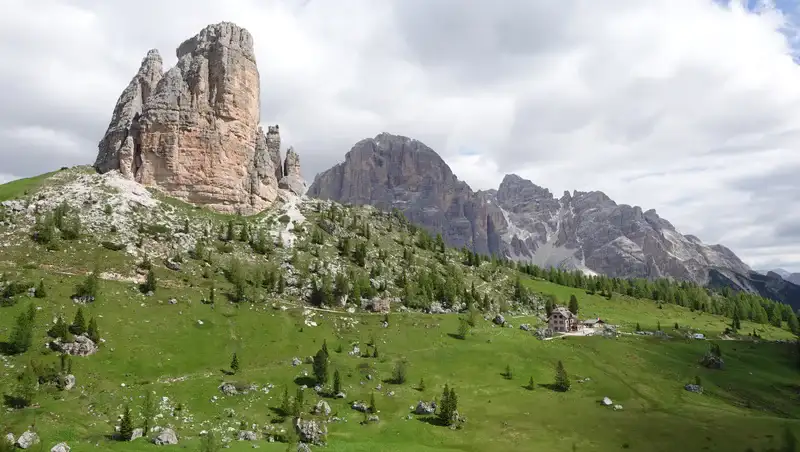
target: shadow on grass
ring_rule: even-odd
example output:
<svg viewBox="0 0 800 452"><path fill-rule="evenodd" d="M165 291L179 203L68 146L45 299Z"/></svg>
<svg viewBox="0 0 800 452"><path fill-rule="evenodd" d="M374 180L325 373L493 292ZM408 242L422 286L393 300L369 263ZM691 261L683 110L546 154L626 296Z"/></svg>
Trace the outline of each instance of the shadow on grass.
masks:
<svg viewBox="0 0 800 452"><path fill-rule="evenodd" d="M227 376L231 376L235 374L233 371L224 369L220 369L220 372L225 375Z"/></svg>
<svg viewBox="0 0 800 452"><path fill-rule="evenodd" d="M300 386L304 385L308 387L314 387L317 383L316 379L314 377L308 376L302 376L298 377L293 380L296 385Z"/></svg>
<svg viewBox="0 0 800 452"><path fill-rule="evenodd" d="M461 340L465 340L466 338L466 337L456 333L447 333L448 336L455 339Z"/></svg>
<svg viewBox="0 0 800 452"><path fill-rule="evenodd" d="M417 418L418 421L426 423L430 425L445 427L447 426L436 416L431 415L429 416L421 416Z"/></svg>
<svg viewBox="0 0 800 452"><path fill-rule="evenodd" d="M12 355L14 354L14 350L11 343L3 341L0 341L0 354L5 355Z"/></svg>
<svg viewBox="0 0 800 452"><path fill-rule="evenodd" d="M279 407L269 407L269 410L277 416L276 418L271 419L271 423L275 424L282 423L288 418L290 413L287 413Z"/></svg>
<svg viewBox="0 0 800 452"><path fill-rule="evenodd" d="M25 408L29 404L22 398L14 395L4 394L4 405L9 408L16 409L20 409Z"/></svg>
<svg viewBox="0 0 800 452"><path fill-rule="evenodd" d="M563 389L555 384L551 383L547 384L540 384L537 386L556 392L565 392L567 391Z"/></svg>

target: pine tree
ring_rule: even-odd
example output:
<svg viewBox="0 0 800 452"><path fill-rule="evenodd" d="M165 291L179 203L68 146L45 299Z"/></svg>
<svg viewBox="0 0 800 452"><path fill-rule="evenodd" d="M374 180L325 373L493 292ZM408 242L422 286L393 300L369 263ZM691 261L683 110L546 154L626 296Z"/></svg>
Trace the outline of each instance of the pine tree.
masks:
<svg viewBox="0 0 800 452"><path fill-rule="evenodd" d="M313 371L318 384L320 385L324 385L327 383L329 375L328 376L329 357L327 353L324 349L320 349L316 354L313 359Z"/></svg>
<svg viewBox="0 0 800 452"><path fill-rule="evenodd" d="M69 328L70 332L76 335L83 335L86 331L86 323L82 307L79 307L77 311L73 321Z"/></svg>
<svg viewBox="0 0 800 452"><path fill-rule="evenodd" d="M225 239L226 242L229 242L233 241L234 237L234 224L233 220L229 220L227 227Z"/></svg>
<svg viewBox="0 0 800 452"><path fill-rule="evenodd" d="M334 371L333 382L333 394L339 394L341 391L341 379L340 374L338 369Z"/></svg>
<svg viewBox="0 0 800 452"><path fill-rule="evenodd" d="M556 367L555 386L559 391L569 391L571 384L569 378L563 365L562 361L559 360Z"/></svg>
<svg viewBox="0 0 800 452"><path fill-rule="evenodd" d="M674 327L675 330L678 330L679 329L679 325L678 322L675 322Z"/></svg>
<svg viewBox="0 0 800 452"><path fill-rule="evenodd" d="M244 242L248 242L250 238L248 225L246 222L242 224L242 228L241 228L239 237L239 241Z"/></svg>
<svg viewBox="0 0 800 452"><path fill-rule="evenodd" d="M288 387L285 387L280 407L280 411L282 416L289 416L292 412L292 404L289 396Z"/></svg>
<svg viewBox="0 0 800 452"><path fill-rule="evenodd" d="M739 312L740 311L737 307L734 311L731 325L731 329L735 332L739 330L741 327Z"/></svg>
<svg viewBox="0 0 800 452"><path fill-rule="evenodd" d="M569 310L572 314L577 315L579 310L579 305L577 297L573 294L570 297L570 299L568 307Z"/></svg>
<svg viewBox="0 0 800 452"><path fill-rule="evenodd" d="M38 298L44 298L48 295L47 294L43 279L41 279L38 284L35 290L35 297Z"/></svg>
<svg viewBox="0 0 800 452"><path fill-rule="evenodd" d="M219 452L221 447L213 430L209 430L206 434L202 436L201 441L201 445L200 452Z"/></svg>
<svg viewBox="0 0 800 452"><path fill-rule="evenodd" d="M124 408L123 416L121 420L119 433L120 437L123 441L128 441L132 439L134 427L129 406L126 405L125 410Z"/></svg>
<svg viewBox="0 0 800 452"><path fill-rule="evenodd" d="M424 392L426 388L426 386L423 378L421 378L418 385L418 390L422 392Z"/></svg>
<svg viewBox="0 0 800 452"><path fill-rule="evenodd" d="M20 312L16 319L15 326L10 338L11 351L16 354L21 354L28 350L32 344L33 340L33 329L36 312L35 307L31 303L26 312Z"/></svg>
<svg viewBox="0 0 800 452"><path fill-rule="evenodd" d="M445 385L440 402L438 407L439 411L438 415L438 419L441 424L447 426L453 425L456 420L457 404L457 397L454 390Z"/></svg>
<svg viewBox="0 0 800 452"><path fill-rule="evenodd" d="M28 364L19 379L19 399L24 406L28 406L32 405L35 399L39 384L37 375L35 374L33 363Z"/></svg>
<svg viewBox="0 0 800 452"><path fill-rule="evenodd" d="M96 321L93 316L90 320L87 330L87 335L90 340L97 344L100 340L100 335L98 326Z"/></svg>
<svg viewBox="0 0 800 452"><path fill-rule="evenodd" d="M239 371L240 365L237 353L234 352L232 357L232 361L231 362L230 367L233 373L237 373Z"/></svg>
<svg viewBox="0 0 800 452"><path fill-rule="evenodd" d="M661 326L660 321L657 321L657 331L661 331Z"/></svg>
<svg viewBox="0 0 800 452"><path fill-rule="evenodd" d="M372 357L377 359L379 356L378 348L376 344L373 349L373 352Z"/></svg>
<svg viewBox="0 0 800 452"><path fill-rule="evenodd" d="M507 365L505 370L504 374L503 374L506 379L511 380L513 377L512 371L510 367L510 365Z"/></svg>
<svg viewBox="0 0 800 452"><path fill-rule="evenodd" d="M66 341L68 337L68 327L62 316L59 316L55 324L48 330L47 335L55 339L60 338L64 341Z"/></svg>
<svg viewBox="0 0 800 452"><path fill-rule="evenodd" d="M395 365L393 371L392 382L396 384L405 384L407 376L406 361L404 360L399 360Z"/></svg>
<svg viewBox="0 0 800 452"><path fill-rule="evenodd" d="M529 390L531 390L535 389L533 377L531 376L529 380L528 387Z"/></svg>
<svg viewBox="0 0 800 452"><path fill-rule="evenodd" d="M186 219L185 218L182 232L185 234L189 234L190 230L190 224L188 219Z"/></svg>
<svg viewBox="0 0 800 452"><path fill-rule="evenodd" d="M143 422L142 426L144 436L148 435L152 423L156 414L156 404L151 391L145 391L144 398L142 406L142 412Z"/></svg>
<svg viewBox="0 0 800 452"><path fill-rule="evenodd" d="M636 331L642 331L640 324L637 321L636 326Z"/></svg>
<svg viewBox="0 0 800 452"><path fill-rule="evenodd" d="M304 393L302 388L298 387L296 393L292 410L292 415L296 417L302 413L304 404Z"/></svg>
<svg viewBox="0 0 800 452"><path fill-rule="evenodd" d="M463 317L459 319L459 327L457 335L459 339L465 340L467 337L469 333L470 329L469 320Z"/></svg>
<svg viewBox="0 0 800 452"><path fill-rule="evenodd" d="M155 292L157 286L157 282L155 274L152 268L147 273L145 284L142 285L141 292L144 293Z"/></svg>
<svg viewBox="0 0 800 452"><path fill-rule="evenodd" d="M377 413L377 409L375 399L374 392L372 392L370 396L369 409L370 412L374 414Z"/></svg>

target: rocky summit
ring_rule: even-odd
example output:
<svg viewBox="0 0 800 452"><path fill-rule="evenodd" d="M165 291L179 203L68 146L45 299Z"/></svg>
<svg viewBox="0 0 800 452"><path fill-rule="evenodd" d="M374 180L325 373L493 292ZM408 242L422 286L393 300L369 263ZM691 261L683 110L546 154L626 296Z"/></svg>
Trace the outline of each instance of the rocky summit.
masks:
<svg viewBox="0 0 800 452"><path fill-rule="evenodd" d="M306 189L299 172L299 158L294 151L289 152L285 163L281 164L279 126L270 126L265 134L260 124L260 86L251 33L232 23L225 22L209 26L177 47L177 65L163 73L162 60L157 50L149 50L136 74L118 99L108 129L99 144L99 151L94 167L101 173L117 170L125 177L145 185L157 188L172 196L222 212L250 214L267 208L278 196L279 181L284 180L281 186L300 195Z"/></svg>
<svg viewBox="0 0 800 452"><path fill-rule="evenodd" d="M789 290L774 290L752 280L753 272L729 249L721 245L707 245L696 237L679 233L672 224L652 210L643 211L640 207L617 203L600 191L565 193L559 198L546 189L514 174L506 175L498 189L474 192L465 182L459 180L440 156L428 146L410 138L383 133L374 138L358 141L346 156L345 161L318 175L309 189L310 196L347 203L372 205L385 210L397 208L413 221L442 236L449 245L460 247L465 246L480 253L489 253L546 267L556 267L625 278L657 278L666 277L706 284L724 285L782 300Z"/></svg>

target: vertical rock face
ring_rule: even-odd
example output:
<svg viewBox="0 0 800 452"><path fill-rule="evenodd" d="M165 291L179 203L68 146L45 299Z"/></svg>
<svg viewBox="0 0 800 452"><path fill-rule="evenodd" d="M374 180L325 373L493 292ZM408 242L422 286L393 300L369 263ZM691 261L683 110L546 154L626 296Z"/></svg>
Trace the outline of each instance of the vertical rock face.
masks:
<svg viewBox="0 0 800 452"><path fill-rule="evenodd" d="M342 163L318 175L308 191L308 196L355 204L368 204L386 210L398 207L411 221L424 226L433 233L441 233L446 242L454 246L467 246L485 254L497 251L489 248L488 232L491 227L487 205L479 200L466 183L458 180L449 167L432 149L418 141L405 137L382 133L371 139L363 140L355 144Z"/></svg>
<svg viewBox="0 0 800 452"><path fill-rule="evenodd" d="M162 59L157 50L153 49L148 52L136 74L120 96L115 107L111 121L105 135L99 145L99 152L94 166L101 172L117 169L126 177L132 177L131 167L133 162L134 148L138 131L138 120L142 112L145 101L155 92L156 86L163 76Z"/></svg>
<svg viewBox="0 0 800 452"><path fill-rule="evenodd" d="M248 31L231 23L224 22L206 27L197 35L181 44L177 50L178 64L162 75L161 60L157 52L151 51L145 59L139 71L118 101L111 123L100 145L95 168L101 172L117 169L124 175L145 185L157 187L170 195L223 212L253 213L268 207L277 196L278 182L283 176L280 159L280 139L277 126L270 126L266 135L260 127L260 88L252 37Z"/></svg>
<svg viewBox="0 0 800 452"><path fill-rule="evenodd" d="M285 160L283 167L283 175L279 182L279 187L290 191L298 195L304 195L307 189L305 182L300 173L300 162L299 157L292 147L288 147Z"/></svg>

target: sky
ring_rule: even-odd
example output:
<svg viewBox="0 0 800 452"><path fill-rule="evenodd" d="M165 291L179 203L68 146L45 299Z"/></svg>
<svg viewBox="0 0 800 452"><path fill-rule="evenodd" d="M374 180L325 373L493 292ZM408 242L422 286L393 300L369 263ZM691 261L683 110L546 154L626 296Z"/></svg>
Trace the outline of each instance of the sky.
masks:
<svg viewBox="0 0 800 452"><path fill-rule="evenodd" d="M174 66L176 46L209 24L230 20L248 29L254 37L262 91L262 123L279 124L283 143L296 147L306 179L342 160L355 141L385 132L409 136L430 145L472 189L496 188L504 174L514 172L560 195L565 190L601 190L618 202L655 209L684 233L728 246L752 267L800 270L800 56L799 10L797 1L653 0L506 0L498 2L465 2L461 0L138 0L135 9L126 3L97 0L4 0L0 24L0 175L0 182L38 174L63 166L92 163L116 101L149 49L158 48L167 66Z"/></svg>

